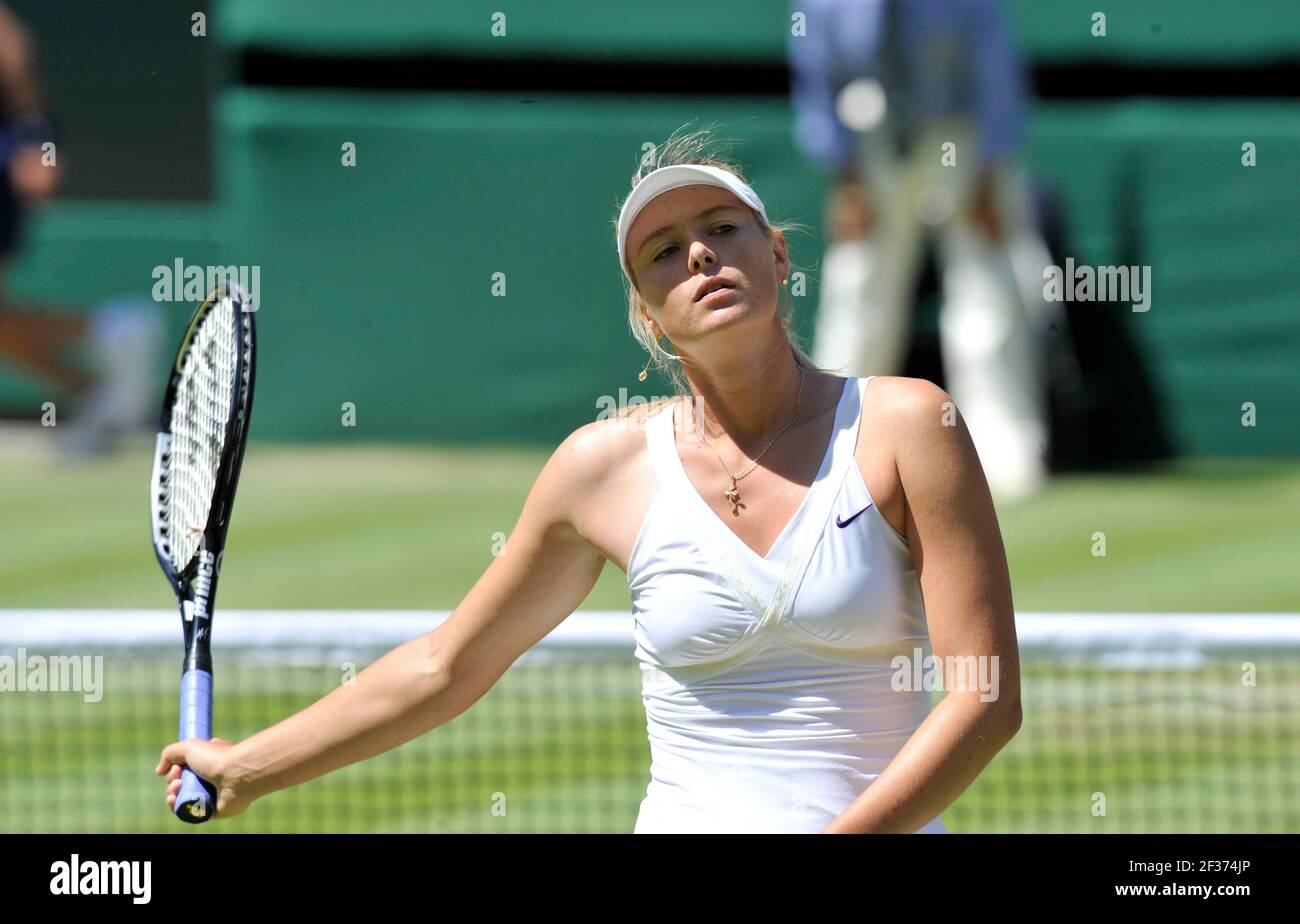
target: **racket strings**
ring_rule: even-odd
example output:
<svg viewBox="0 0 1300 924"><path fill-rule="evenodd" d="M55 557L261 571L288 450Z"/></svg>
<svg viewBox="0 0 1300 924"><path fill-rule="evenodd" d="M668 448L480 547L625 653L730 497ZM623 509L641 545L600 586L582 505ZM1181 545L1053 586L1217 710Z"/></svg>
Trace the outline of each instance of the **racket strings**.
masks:
<svg viewBox="0 0 1300 924"><path fill-rule="evenodd" d="M173 568L179 573L196 555L208 520L223 451L231 407L239 346L233 304L223 299L208 314L195 332L182 363L171 415L171 443L167 482L168 509L167 526Z"/></svg>

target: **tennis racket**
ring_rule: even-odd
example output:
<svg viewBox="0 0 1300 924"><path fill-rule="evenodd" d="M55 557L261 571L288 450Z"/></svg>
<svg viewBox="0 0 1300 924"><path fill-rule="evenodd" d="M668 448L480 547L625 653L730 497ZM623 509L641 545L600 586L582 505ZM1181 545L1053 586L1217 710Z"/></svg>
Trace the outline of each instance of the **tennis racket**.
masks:
<svg viewBox="0 0 1300 924"><path fill-rule="evenodd" d="M222 282L196 310L180 345L163 401L151 485L152 534L156 556L177 597L182 617L185 650L180 690L180 739L212 738L213 684L210 644L213 609L227 529L245 448L254 390L255 340L253 316L247 295L234 284ZM214 787L185 768L173 812L183 821L198 824L213 816L218 798Z"/></svg>

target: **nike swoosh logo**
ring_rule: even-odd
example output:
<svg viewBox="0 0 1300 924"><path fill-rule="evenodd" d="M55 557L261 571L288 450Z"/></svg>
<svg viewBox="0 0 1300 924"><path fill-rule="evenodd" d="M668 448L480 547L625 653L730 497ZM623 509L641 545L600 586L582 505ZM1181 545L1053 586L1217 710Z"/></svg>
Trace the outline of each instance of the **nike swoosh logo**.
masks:
<svg viewBox="0 0 1300 924"><path fill-rule="evenodd" d="M847 526L851 523L858 517L872 506L869 504L868 506L850 516L847 520L842 520L837 514L836 521L837 527L843 528Z"/></svg>

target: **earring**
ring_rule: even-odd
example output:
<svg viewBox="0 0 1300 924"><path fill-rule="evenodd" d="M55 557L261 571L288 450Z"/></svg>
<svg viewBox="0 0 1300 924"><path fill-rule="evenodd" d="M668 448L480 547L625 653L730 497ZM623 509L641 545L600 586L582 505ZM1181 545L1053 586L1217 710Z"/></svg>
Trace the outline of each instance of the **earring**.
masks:
<svg viewBox="0 0 1300 924"><path fill-rule="evenodd" d="M645 365L638 375L638 381L645 381L648 376L648 370L650 365L653 360L653 352L648 358ZM656 345L660 338L656 335L655 339Z"/></svg>
<svg viewBox="0 0 1300 924"><path fill-rule="evenodd" d="M782 317L781 324L782 329L788 329L788 319Z"/></svg>
<svg viewBox="0 0 1300 924"><path fill-rule="evenodd" d="M645 381L648 375L648 369L653 359L653 351L651 351L651 359L648 359L645 366L638 375L638 381ZM668 360L675 360L679 361L683 358L680 355L670 354L664 351L664 357ZM655 337L655 343L657 346L659 341L663 334Z"/></svg>
<svg viewBox="0 0 1300 924"><path fill-rule="evenodd" d="M781 283L782 285L786 285L788 282L788 277L784 277Z"/></svg>
<svg viewBox="0 0 1300 924"><path fill-rule="evenodd" d="M638 375L638 381L645 381L648 375L648 370L650 365L653 360L653 351L651 351L651 356L647 361L645 365ZM664 351L665 358L672 360L681 360L680 356L668 353ZM657 346L660 340L663 335L661 334L655 337L655 345Z"/></svg>

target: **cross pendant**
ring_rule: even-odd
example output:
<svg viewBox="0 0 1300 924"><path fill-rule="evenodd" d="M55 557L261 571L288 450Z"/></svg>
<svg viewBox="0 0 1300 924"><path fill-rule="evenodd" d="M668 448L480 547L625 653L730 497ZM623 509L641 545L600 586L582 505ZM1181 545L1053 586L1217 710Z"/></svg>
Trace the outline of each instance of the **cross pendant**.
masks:
<svg viewBox="0 0 1300 924"><path fill-rule="evenodd" d="M740 496L734 475L731 479L731 484L725 493L725 497L732 507L732 511L733 515L738 515L738 511Z"/></svg>

